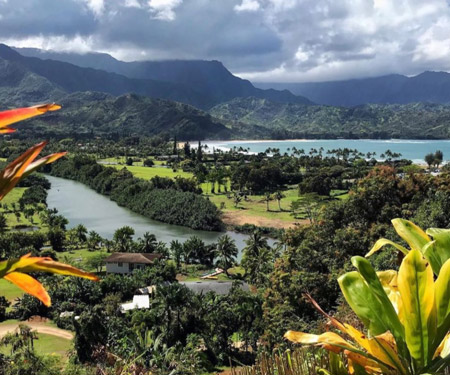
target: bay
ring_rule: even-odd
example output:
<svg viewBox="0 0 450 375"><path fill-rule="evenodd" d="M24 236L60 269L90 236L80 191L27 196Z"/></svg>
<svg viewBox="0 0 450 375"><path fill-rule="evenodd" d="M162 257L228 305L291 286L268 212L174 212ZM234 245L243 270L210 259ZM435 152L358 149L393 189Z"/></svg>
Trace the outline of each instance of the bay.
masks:
<svg viewBox="0 0 450 375"><path fill-rule="evenodd" d="M375 158L379 159L381 154L385 153L388 149L394 152L402 154L402 158L409 159L416 163L424 163L424 158L427 153L433 153L437 150L441 150L444 154L444 160L450 160L450 140L400 140L396 139L386 140L379 140L361 139L357 140L339 139L331 140L285 140L281 141L273 140L247 141L210 141L204 142L208 147L210 151L214 148L224 150L241 147L248 150L253 153L263 152L268 148L278 148L281 153L287 152L291 153L293 148L302 149L307 153L313 148L317 150L323 146L325 156L327 150L343 148L356 149L365 154L369 152L376 152Z"/></svg>

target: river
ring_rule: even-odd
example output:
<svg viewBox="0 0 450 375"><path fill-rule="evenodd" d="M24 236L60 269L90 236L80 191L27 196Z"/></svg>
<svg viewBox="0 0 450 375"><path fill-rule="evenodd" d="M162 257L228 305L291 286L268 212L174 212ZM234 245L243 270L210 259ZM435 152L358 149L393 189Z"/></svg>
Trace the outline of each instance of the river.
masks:
<svg viewBox="0 0 450 375"><path fill-rule="evenodd" d="M403 158L411 160L416 163L424 163L424 156L428 153L433 153L437 150L441 150L444 154L444 160L450 160L450 140L400 140L396 139L386 140L375 140L365 139L359 140L336 139L332 140L299 140L273 141L208 141L203 143L209 146L210 151L214 147L218 149L227 150L234 147L241 147L255 153L263 152L268 148L279 148L281 153L288 152L292 152L292 148L303 149L307 154L312 147L318 150L323 146L324 154L329 150L342 148L356 149L365 154L369 152L377 152L375 157L379 159L381 154L385 153L388 149L394 152L401 153Z"/></svg>
<svg viewBox="0 0 450 375"><path fill-rule="evenodd" d="M131 226L135 231L135 238L142 237L145 232L149 232L155 235L158 241L169 243L173 240L186 241L190 236L197 235L207 244L217 241L218 237L225 233L194 230L189 228L164 223L150 219L119 206L108 198L96 192L85 185L78 182L47 175L46 177L51 183L51 188L48 192L47 204L49 208L55 208L65 217L69 220L68 229L72 228L79 224L85 225L87 229L96 231L104 238L112 239L115 230L124 226ZM228 230L227 235L233 238L240 251L245 247L245 241L249 236ZM273 239L268 242L273 245Z"/></svg>

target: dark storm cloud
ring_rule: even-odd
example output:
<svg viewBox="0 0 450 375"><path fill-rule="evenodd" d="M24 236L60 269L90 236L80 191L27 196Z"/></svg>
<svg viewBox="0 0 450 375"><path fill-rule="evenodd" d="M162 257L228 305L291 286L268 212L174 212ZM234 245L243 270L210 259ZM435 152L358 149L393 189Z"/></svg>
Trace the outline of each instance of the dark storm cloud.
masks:
<svg viewBox="0 0 450 375"><path fill-rule="evenodd" d="M338 0L96 0L0 0L0 37L3 41L22 46L40 47L62 50L88 51L93 50L108 52L123 60L176 58L218 59L234 72L251 79L270 81L297 81L341 79L393 73L414 74L426 69L450 70L450 15L448 2L444 0Z"/></svg>

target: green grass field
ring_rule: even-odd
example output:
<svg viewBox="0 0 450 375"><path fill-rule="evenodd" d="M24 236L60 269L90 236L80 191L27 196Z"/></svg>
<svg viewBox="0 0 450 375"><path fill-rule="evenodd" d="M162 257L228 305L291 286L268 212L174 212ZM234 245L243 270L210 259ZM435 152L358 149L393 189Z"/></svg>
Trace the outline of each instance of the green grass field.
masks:
<svg viewBox="0 0 450 375"><path fill-rule="evenodd" d="M17 297L21 297L23 294L22 290L13 284L3 279L0 279L0 296L4 296L8 301L13 302Z"/></svg>
<svg viewBox="0 0 450 375"><path fill-rule="evenodd" d="M86 266L86 261L91 258L98 254L107 254L105 249L100 250L90 251L86 248L80 248L80 249L68 251L58 254L58 260L65 262L66 258L71 263L78 267L80 267L84 270L89 271L97 271L90 268Z"/></svg>
<svg viewBox="0 0 450 375"><path fill-rule="evenodd" d="M28 188L16 187L7 194L2 201L2 207L0 208L0 212L4 212L6 216L7 218L7 224L9 228L14 228L17 226L41 226L41 219L38 213L35 213L31 221L25 217L21 211L19 217L16 216L15 212L5 212L6 211L13 211L12 209L13 205L16 205L24 193ZM5 204L7 206L7 210L4 209Z"/></svg>
<svg viewBox="0 0 450 375"><path fill-rule="evenodd" d="M125 167L127 169L136 177L148 180L156 176L171 178L174 178L178 176L186 178L194 177L192 173L182 171L181 169L175 172L170 168L159 166L151 167L137 166L113 165L111 166L117 169L121 169Z"/></svg>
<svg viewBox="0 0 450 375"><path fill-rule="evenodd" d="M38 333L38 338L35 342L35 348L38 354L55 354L63 356L66 356L66 354L71 348L72 344L70 340L52 335L42 333Z"/></svg>
<svg viewBox="0 0 450 375"><path fill-rule="evenodd" d="M34 347L37 353L41 355L57 355L62 357L66 357L67 353L71 348L72 344L71 340L48 334L41 333L37 333L37 338L34 342ZM5 354L10 354L10 346L0 347L0 353Z"/></svg>
<svg viewBox="0 0 450 375"><path fill-rule="evenodd" d="M249 196L247 201L242 200L236 208L232 198L228 198L222 185L220 193L219 187L216 183L215 190L215 194L211 193L211 183L203 183L201 186L205 196L219 208L223 208L223 212L245 217L263 218L265 221L274 219L289 224L296 221L289 212L291 203L302 198L298 194L298 190L295 185L282 192L286 196L280 201L281 211L277 200L273 200L269 202L269 210L267 210L267 206L263 195L255 195ZM136 177L148 180L156 176L174 178L178 176L186 178L192 178L194 174L180 170L174 171L170 168L160 166L149 167L145 167L136 163L132 166L126 166L124 157L115 158L103 159L103 162L120 163L122 164L112 165L116 169L126 168ZM337 199L346 199L349 195L344 191L333 191L331 195L335 195ZM230 191L230 183L228 180L227 185L227 190Z"/></svg>

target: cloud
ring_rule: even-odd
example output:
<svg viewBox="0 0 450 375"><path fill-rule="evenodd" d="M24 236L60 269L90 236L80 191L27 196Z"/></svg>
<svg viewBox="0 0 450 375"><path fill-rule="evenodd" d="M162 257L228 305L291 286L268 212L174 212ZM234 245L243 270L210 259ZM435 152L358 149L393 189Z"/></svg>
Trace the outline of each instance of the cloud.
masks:
<svg viewBox="0 0 450 375"><path fill-rule="evenodd" d="M252 12L257 11L260 7L260 5L258 1L256 0L242 0L242 3L234 6L234 10L238 12L248 11Z"/></svg>
<svg viewBox="0 0 450 375"><path fill-rule="evenodd" d="M92 11L94 15L98 17L102 15L105 8L104 1L105 0L84 0L88 8Z"/></svg>
<svg viewBox="0 0 450 375"><path fill-rule="evenodd" d="M176 16L174 9L179 6L182 2L182 0L148 0L148 4L152 13L154 14L154 18L167 21L173 21Z"/></svg>
<svg viewBox="0 0 450 375"><path fill-rule="evenodd" d="M0 40L18 45L65 50L107 52L118 58L126 60L159 59L214 59L222 61L232 72L249 79L260 81L318 81L354 78L396 73L411 75L426 70L450 70L450 12L448 2L444 0L230 0L222 1L204 0L22 0L13 7L0 0Z"/></svg>

